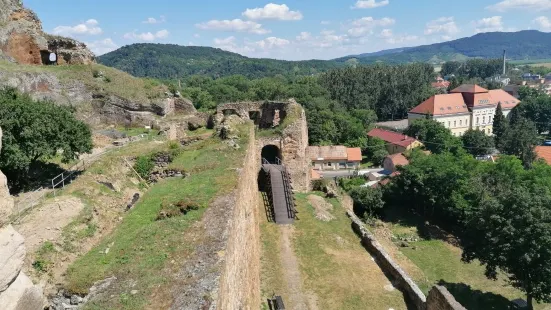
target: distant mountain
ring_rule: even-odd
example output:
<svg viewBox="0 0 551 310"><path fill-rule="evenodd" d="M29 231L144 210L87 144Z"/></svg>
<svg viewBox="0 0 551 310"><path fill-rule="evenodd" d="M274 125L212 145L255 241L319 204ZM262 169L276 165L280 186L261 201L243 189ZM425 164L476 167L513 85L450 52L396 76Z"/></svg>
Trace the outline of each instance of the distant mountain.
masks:
<svg viewBox="0 0 551 310"><path fill-rule="evenodd" d="M107 54L98 57L99 62L139 77L149 77L166 79L179 78L195 74L200 74L217 77L239 74L252 78L257 78L281 75L286 76L315 74L346 65L369 64L379 62L394 64L416 62L425 62L436 64L452 60L465 60L469 58L497 58L502 56L503 50L507 50L507 57L514 60L551 59L551 34L532 30L514 32L501 32L481 33L474 36L436 44L385 50L379 52L348 56L328 61L321 60L291 61L251 58L212 47L181 46L170 44L136 44L125 46Z"/></svg>
<svg viewBox="0 0 551 310"><path fill-rule="evenodd" d="M502 56L503 50L507 50L507 58L515 60L526 60L551 58L551 34L533 30L527 30L516 32L493 32L477 34L471 37L463 38L447 42L408 48L387 50L382 51L375 53L348 56L336 59L335 61L343 63L355 58L359 63L365 64L379 62L391 63L426 62L437 64L447 61L454 60L463 60L469 58L497 58Z"/></svg>
<svg viewBox="0 0 551 310"><path fill-rule="evenodd" d="M271 59L262 59L250 58L234 53L211 47L183 46L168 44L132 44L98 57L98 61L102 64L116 68L139 77L149 77L166 79L179 78L196 74L201 74L216 77L240 74L252 78L257 78L280 75L308 75L326 71L332 68L343 66L343 64L331 61L316 60L300 61L287 61Z"/></svg>

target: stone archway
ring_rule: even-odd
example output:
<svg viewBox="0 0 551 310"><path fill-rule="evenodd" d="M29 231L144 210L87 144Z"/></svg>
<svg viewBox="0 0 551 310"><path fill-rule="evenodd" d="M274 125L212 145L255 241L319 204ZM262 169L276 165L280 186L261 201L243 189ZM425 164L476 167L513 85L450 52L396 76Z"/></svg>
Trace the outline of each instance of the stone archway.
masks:
<svg viewBox="0 0 551 310"><path fill-rule="evenodd" d="M267 145L262 148L261 154L261 158L262 158L268 161L269 163L274 164L278 164L277 159L278 157L281 161L281 152L280 148L274 145Z"/></svg>

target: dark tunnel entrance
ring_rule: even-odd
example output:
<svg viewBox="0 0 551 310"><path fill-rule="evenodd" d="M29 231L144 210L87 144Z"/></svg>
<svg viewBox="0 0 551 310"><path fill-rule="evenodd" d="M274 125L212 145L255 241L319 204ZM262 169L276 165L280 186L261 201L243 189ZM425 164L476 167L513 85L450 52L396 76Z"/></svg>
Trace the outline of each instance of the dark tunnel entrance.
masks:
<svg viewBox="0 0 551 310"><path fill-rule="evenodd" d="M277 159L281 159L281 154L280 150L277 146L273 145L268 145L262 148L261 157L267 161L271 164L280 164Z"/></svg>

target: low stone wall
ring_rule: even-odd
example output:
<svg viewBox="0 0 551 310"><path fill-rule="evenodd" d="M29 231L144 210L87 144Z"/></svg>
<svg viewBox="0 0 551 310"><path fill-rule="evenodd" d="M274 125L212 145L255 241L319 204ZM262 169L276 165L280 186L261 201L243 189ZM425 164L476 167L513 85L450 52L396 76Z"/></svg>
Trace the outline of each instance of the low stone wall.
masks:
<svg viewBox="0 0 551 310"><path fill-rule="evenodd" d="M260 240L258 204L258 185L257 180L260 164L256 146L254 130L251 125L248 147L243 166L240 173L236 196L237 198L229 231L228 245L225 255L225 264L218 291L217 309L260 309Z"/></svg>
<svg viewBox="0 0 551 310"><path fill-rule="evenodd" d="M434 286L429 293L426 304L426 309L429 310L468 310L455 300L455 299L448 291L445 287L439 286Z"/></svg>
<svg viewBox="0 0 551 310"><path fill-rule="evenodd" d="M347 215L352 221L352 226L354 230L361 238L362 245L375 257L377 263L383 271L386 274L392 278L394 285L404 293L418 310L425 310L426 297L416 284L386 252L382 246L368 230L363 225L360 219L351 211L347 211Z"/></svg>

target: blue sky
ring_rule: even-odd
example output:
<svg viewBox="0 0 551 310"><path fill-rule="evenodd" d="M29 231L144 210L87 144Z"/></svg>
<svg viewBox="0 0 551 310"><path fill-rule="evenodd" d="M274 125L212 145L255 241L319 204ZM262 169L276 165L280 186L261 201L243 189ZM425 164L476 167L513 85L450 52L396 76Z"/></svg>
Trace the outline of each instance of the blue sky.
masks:
<svg viewBox="0 0 551 310"><path fill-rule="evenodd" d="M551 0L462 0L458 1L410 0L304 0L263 1L241 0L158 0L154 1L128 0L23 0L24 5L37 13L42 22L45 31L78 39L88 44L93 51L99 55L128 44L140 42L169 43L184 45L212 46L254 57L264 57L293 60L306 59L329 59L352 54L378 51L385 49L434 43L473 35L478 32L499 31L516 31L526 29L536 29L551 33Z"/></svg>

